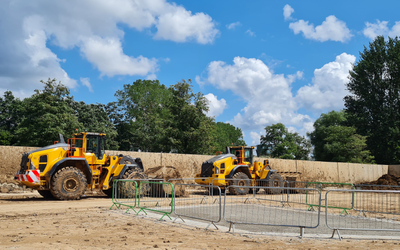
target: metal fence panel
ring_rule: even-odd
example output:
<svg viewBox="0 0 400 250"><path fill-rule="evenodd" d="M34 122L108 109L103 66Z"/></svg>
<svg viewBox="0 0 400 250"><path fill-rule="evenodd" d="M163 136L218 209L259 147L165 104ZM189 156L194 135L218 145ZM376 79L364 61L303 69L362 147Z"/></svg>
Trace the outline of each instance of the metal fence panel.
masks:
<svg viewBox="0 0 400 250"><path fill-rule="evenodd" d="M115 206L119 208L122 206L128 207L127 212L131 209L135 212L135 208L137 205L137 195L136 195L138 187L137 182L133 180L127 180L119 179L113 181L112 194L112 200L113 204L110 208L110 209L114 207Z"/></svg>
<svg viewBox="0 0 400 250"><path fill-rule="evenodd" d="M306 187L308 188L312 188L317 189L321 192L322 202L325 202L324 198L327 191L341 189L339 190L346 189L354 189L354 187L352 183L344 183L322 182L308 182ZM338 203L334 203L332 200L329 206L331 208L337 208L342 210L342 213L348 213L348 210L352 210L354 205L354 193L345 193L351 197L347 197L343 199L349 202L347 203L340 202L340 204ZM307 194L307 205L308 203L310 209L317 205L319 201L316 200L315 197L309 197Z"/></svg>
<svg viewBox="0 0 400 250"><path fill-rule="evenodd" d="M373 231L400 231L400 191L394 191L362 190L330 190L325 193L326 206L326 225L333 230L333 236L336 230L338 234L340 240L341 238L339 230ZM333 208L332 203L341 205L351 203L349 202L355 201L354 207L358 209L350 211L344 216L340 214L340 209Z"/></svg>
<svg viewBox="0 0 400 250"><path fill-rule="evenodd" d="M161 181L140 181L139 186L138 192L137 192L139 212L136 214L139 214L142 210L146 214L146 210L161 213L163 214L160 220L165 216L169 217L172 220L169 215L173 212L174 200L174 187L172 183Z"/></svg>
<svg viewBox="0 0 400 250"><path fill-rule="evenodd" d="M277 194L270 194L272 193L276 193L274 189L283 189L280 187L273 187L257 186L254 188L267 189L266 192L249 195L230 195L225 193L223 211L223 217L231 226L234 230L234 224L266 225L273 226L300 227L301 231L301 237L303 234L303 228L314 228L318 227L320 219L320 203L316 212L308 211L308 206L306 202L306 194L300 193L306 191L310 196L312 193L319 198L320 194L319 190L313 189L306 189L285 187L281 193ZM301 194L293 197L294 202L291 204L288 202L287 193L298 193Z"/></svg>
<svg viewBox="0 0 400 250"><path fill-rule="evenodd" d="M175 194L178 189L180 193L185 195L179 197L178 199L174 199L174 212L177 217L184 221L182 217L184 217L206 221L210 223L207 228L212 224L217 228L215 224L221 220L221 191L219 187L207 185L176 183L175 186Z"/></svg>

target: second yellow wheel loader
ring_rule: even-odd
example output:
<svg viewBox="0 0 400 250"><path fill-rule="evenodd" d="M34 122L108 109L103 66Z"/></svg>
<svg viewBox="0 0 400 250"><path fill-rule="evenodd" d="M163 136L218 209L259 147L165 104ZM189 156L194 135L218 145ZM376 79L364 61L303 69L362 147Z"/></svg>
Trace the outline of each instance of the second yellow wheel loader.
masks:
<svg viewBox="0 0 400 250"><path fill-rule="evenodd" d="M239 195L244 195L253 191L258 192L260 187L283 187L284 185L282 177L274 170L271 169L267 160L263 162L253 162L253 151L254 147L240 146L231 146L226 148L225 154L217 155L203 163L201 167L201 173L196 175L196 183L206 185L212 184L212 185L220 187L222 191L229 190L229 193ZM273 194L278 194L282 192L281 188L266 189L265 190ZM250 188L250 186L254 186L258 188Z"/></svg>

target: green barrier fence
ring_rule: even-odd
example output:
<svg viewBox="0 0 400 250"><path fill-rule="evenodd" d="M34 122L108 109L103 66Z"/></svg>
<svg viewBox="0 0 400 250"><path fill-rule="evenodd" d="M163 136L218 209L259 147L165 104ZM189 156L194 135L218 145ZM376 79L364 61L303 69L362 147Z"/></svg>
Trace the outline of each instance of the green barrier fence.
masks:
<svg viewBox="0 0 400 250"><path fill-rule="evenodd" d="M113 205L109 208L111 209L115 206L119 208L122 206L129 207L126 211L126 213L131 209L136 213L135 207L137 206L137 192L138 186L137 182L133 180L119 179L113 181L112 194L112 201Z"/></svg>
<svg viewBox="0 0 400 250"><path fill-rule="evenodd" d="M318 190L322 193L324 191L329 191L326 189L347 189L343 187L347 186L351 189L355 189L353 184L351 183L344 183L324 182L307 182L306 188L313 188ZM354 209L354 192L352 192L348 195L351 195L351 204L348 205L350 206L344 206L326 205L327 208L340 209L343 211L339 214L341 214L345 213L348 214L347 210L351 210ZM309 207L308 206L308 210L314 210L314 207L318 207L319 205L319 200L316 200L315 197L309 195L308 191L306 191L306 203ZM335 203L333 200L331 204ZM324 199L320 200L323 201Z"/></svg>
<svg viewBox="0 0 400 250"><path fill-rule="evenodd" d="M136 213L139 214L142 210L147 216L146 210L163 214L160 220L165 216L172 220L170 216L174 209L174 187L172 183L160 181L141 181L139 186L138 201L138 206L140 210Z"/></svg>

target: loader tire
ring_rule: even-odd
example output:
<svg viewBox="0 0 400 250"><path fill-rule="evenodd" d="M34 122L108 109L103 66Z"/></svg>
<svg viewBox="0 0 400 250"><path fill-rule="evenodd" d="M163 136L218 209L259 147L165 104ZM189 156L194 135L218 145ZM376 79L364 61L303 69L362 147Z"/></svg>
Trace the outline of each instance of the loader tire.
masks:
<svg viewBox="0 0 400 250"><path fill-rule="evenodd" d="M52 195L50 190L37 190L38 192L44 199L49 200L53 200L54 198L54 196Z"/></svg>
<svg viewBox="0 0 400 250"><path fill-rule="evenodd" d="M237 186L244 186L242 187L229 187L229 190L230 194L237 195L245 195L249 193L250 180L246 174L242 172L238 172L233 175L233 180L230 181L230 185Z"/></svg>
<svg viewBox="0 0 400 250"><path fill-rule="evenodd" d="M277 173L272 173L270 177L268 182L268 186L271 187L283 187L281 188L267 189L267 193L272 194L281 194L283 190L284 184L282 177Z"/></svg>
<svg viewBox="0 0 400 250"><path fill-rule="evenodd" d="M56 199L63 200L76 200L81 198L85 191L87 185L87 181L86 177L82 171L74 167L66 167L59 170L53 177L50 184L50 189L51 193Z"/></svg>

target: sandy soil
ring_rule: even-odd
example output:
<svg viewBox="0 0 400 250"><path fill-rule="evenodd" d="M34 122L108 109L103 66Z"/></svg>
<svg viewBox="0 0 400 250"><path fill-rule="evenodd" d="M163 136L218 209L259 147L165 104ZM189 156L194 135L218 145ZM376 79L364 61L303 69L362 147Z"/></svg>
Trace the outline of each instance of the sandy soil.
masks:
<svg viewBox="0 0 400 250"><path fill-rule="evenodd" d="M365 240L353 239L340 241L336 239L316 239L308 238L268 236L249 234L233 234L221 231L196 228L192 226L174 223L170 221L159 221L148 217L126 214L121 210L109 210L112 200L104 197L87 197L78 201L50 201L42 199L38 194L32 193L24 195L0 195L0 249L152 249L156 248L163 249L400 249L400 241L386 240Z"/></svg>

